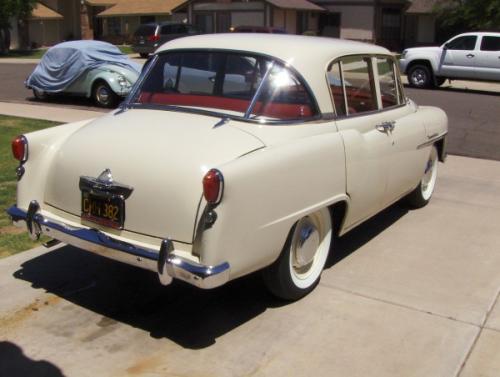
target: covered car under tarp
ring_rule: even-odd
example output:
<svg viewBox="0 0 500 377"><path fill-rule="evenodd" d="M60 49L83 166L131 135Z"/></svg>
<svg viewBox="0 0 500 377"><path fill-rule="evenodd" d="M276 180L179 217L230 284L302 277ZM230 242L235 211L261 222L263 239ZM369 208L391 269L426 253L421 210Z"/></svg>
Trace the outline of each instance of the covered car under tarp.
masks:
<svg viewBox="0 0 500 377"><path fill-rule="evenodd" d="M98 68L101 66L110 64L120 66L134 71L140 73L141 69L140 65L134 62L125 55L115 46L106 42L89 40L80 40L61 43L50 48L45 54L33 72L26 81L26 86L35 89L50 93L56 93L64 91L68 87L84 73L92 69Z"/></svg>

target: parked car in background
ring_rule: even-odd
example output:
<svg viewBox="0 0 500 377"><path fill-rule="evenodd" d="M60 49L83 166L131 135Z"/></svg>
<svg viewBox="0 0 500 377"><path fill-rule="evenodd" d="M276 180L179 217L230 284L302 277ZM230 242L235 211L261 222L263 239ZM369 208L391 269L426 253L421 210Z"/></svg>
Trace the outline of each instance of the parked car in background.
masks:
<svg viewBox="0 0 500 377"><path fill-rule="evenodd" d="M120 98L127 96L140 73L141 66L131 60L114 45L100 41L87 40L79 41L63 42L52 47L46 52L33 72L25 82L26 87L33 90L34 96L39 100L46 100L49 96L60 95L82 96L93 99L98 106L105 107L112 107L117 105Z"/></svg>
<svg viewBox="0 0 500 377"><path fill-rule="evenodd" d="M198 32L196 28L189 24L178 22L164 22L160 23L149 23L140 25L134 33L132 45L132 50L137 53L143 58L147 58L149 54L154 53L157 48L167 42L174 39L187 36L198 34Z"/></svg>
<svg viewBox="0 0 500 377"><path fill-rule="evenodd" d="M428 47L410 48L403 51L400 61L401 71L407 74L410 85L417 88L429 88L441 85L447 79L455 79L489 81L500 81L500 33L483 32L461 34L454 37L439 47Z"/></svg>
<svg viewBox="0 0 500 377"><path fill-rule="evenodd" d="M269 34L257 39L253 35L228 33L196 36L174 40L159 48L143 71L139 83L119 109L95 120L78 122L16 137L11 146L18 163L17 203L8 212L17 225L25 226L35 240L42 234L98 254L156 272L164 285L176 278L206 290L261 269L269 290L279 297L294 301L311 291L318 282L328 256L335 251L334 236L344 234L404 196L413 208L427 205L435 188L439 160L444 161L447 129L447 114L435 107L419 107L405 96L394 56L385 48L363 43L325 38Z"/></svg>
<svg viewBox="0 0 500 377"><path fill-rule="evenodd" d="M239 33L261 33L282 34L287 34L286 30L282 28L277 27L257 26L235 26L237 27L233 27L229 30L232 32Z"/></svg>

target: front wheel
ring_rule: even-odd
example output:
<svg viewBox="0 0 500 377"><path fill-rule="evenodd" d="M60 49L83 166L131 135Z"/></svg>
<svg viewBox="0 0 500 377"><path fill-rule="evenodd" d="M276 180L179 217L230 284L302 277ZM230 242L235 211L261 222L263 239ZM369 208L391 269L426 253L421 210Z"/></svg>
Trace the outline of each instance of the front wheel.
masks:
<svg viewBox="0 0 500 377"><path fill-rule="evenodd" d="M419 88L429 88L433 86L433 78L431 70L427 66L423 65L414 65L409 68L408 73L408 79L409 83L412 87Z"/></svg>
<svg viewBox="0 0 500 377"><path fill-rule="evenodd" d="M423 207L428 204L431 198L434 191L437 178L438 164L438 152L436 146L432 146L430 154L425 167L424 174L417 188L413 191L407 196L407 200L410 206L414 208L419 208Z"/></svg>
<svg viewBox="0 0 500 377"><path fill-rule="evenodd" d="M263 271L263 276L267 287L275 296L287 300L296 300L311 292L318 283L332 244L332 223L330 211L326 207L302 218L293 226L283 249L278 259L270 266Z"/></svg>
<svg viewBox="0 0 500 377"><path fill-rule="evenodd" d="M95 103L100 107L104 107L109 108L115 106L118 102L118 97L114 91L110 87L105 81L100 81L94 84L92 95Z"/></svg>

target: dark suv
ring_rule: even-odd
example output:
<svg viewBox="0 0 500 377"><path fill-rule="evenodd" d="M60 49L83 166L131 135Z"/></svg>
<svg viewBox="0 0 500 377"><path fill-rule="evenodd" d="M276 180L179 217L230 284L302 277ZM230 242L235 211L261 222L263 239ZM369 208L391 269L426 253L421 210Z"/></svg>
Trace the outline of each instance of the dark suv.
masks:
<svg viewBox="0 0 500 377"><path fill-rule="evenodd" d="M141 57L146 58L149 54L154 52L157 48L166 42L174 39L191 35L198 34L197 30L192 25L178 22L163 22L161 23L149 23L140 25L134 34L132 48L134 52L139 53Z"/></svg>

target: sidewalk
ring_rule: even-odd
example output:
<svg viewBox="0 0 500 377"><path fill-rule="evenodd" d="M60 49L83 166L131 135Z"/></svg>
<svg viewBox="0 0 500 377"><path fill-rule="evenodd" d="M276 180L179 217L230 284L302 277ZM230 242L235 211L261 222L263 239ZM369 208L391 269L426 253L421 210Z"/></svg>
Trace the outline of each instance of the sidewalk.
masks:
<svg viewBox="0 0 500 377"><path fill-rule="evenodd" d="M87 110L82 110L58 106L52 106L42 105L0 102L0 114L5 115L46 120L64 123L74 122L98 117L107 114L102 112Z"/></svg>

